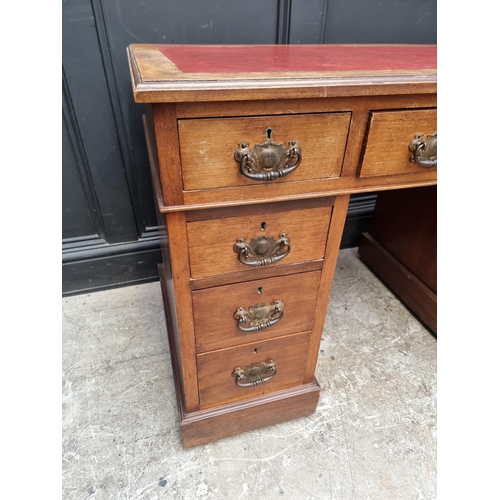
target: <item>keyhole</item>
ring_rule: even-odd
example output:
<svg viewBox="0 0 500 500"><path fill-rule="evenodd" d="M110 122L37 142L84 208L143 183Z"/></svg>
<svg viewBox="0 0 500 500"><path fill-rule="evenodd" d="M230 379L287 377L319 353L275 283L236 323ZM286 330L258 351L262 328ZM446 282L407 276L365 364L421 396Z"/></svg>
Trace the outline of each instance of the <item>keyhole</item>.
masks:
<svg viewBox="0 0 500 500"><path fill-rule="evenodd" d="M266 129L266 138L268 141L272 140L272 127L271 129L270 127Z"/></svg>
<svg viewBox="0 0 500 500"><path fill-rule="evenodd" d="M258 350L257 348L254 348L253 352L255 353L253 354L257 354Z"/></svg>
<svg viewBox="0 0 500 500"><path fill-rule="evenodd" d="M266 222L262 222L260 226L260 231L264 232L266 229Z"/></svg>
<svg viewBox="0 0 500 500"><path fill-rule="evenodd" d="M258 287L257 292L258 295L261 295L263 291L263 287Z"/></svg>

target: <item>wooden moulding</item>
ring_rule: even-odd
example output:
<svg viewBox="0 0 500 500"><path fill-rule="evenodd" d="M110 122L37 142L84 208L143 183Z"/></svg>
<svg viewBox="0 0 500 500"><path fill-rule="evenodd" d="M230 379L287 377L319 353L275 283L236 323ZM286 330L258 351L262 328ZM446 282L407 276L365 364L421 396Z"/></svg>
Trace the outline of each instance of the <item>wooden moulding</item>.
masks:
<svg viewBox="0 0 500 500"><path fill-rule="evenodd" d="M301 332L253 342L215 350L199 354L197 360L199 383L200 409L205 409L226 403L247 400L256 396L266 394L301 385L304 379L305 361L309 350L310 332ZM238 386L232 374L237 367L244 369L250 366L258 366L272 360L276 363L276 374L266 382L245 387Z"/></svg>
<svg viewBox="0 0 500 500"><path fill-rule="evenodd" d="M404 298L404 303L435 333L437 333L437 296L420 280L410 271L395 258L372 237L368 233L364 233L361 238L358 251L361 258L386 284L397 295Z"/></svg>
<svg viewBox="0 0 500 500"><path fill-rule="evenodd" d="M212 441L306 416L315 413L319 399L320 387L315 378L312 383L256 397L240 402L218 406L214 408L191 413L187 415L181 407L180 426L184 449L185 448L206 444Z"/></svg>

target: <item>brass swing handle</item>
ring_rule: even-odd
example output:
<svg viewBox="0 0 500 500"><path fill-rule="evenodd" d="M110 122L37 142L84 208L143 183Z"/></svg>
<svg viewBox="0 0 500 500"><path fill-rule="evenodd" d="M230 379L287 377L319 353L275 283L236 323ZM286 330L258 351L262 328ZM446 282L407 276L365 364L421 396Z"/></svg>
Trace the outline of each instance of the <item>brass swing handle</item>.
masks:
<svg viewBox="0 0 500 500"><path fill-rule="evenodd" d="M422 167L426 168L437 167L437 133L432 135L427 135L426 141L423 138L423 134L418 134L414 135L414 138L410 143L408 147L412 154L409 161L415 163Z"/></svg>
<svg viewBox="0 0 500 500"><path fill-rule="evenodd" d="M255 267L260 266L265 266L279 261L289 254L291 250L291 246L290 239L286 233L282 233L277 240L271 236L262 236L251 239L249 243L245 242L245 238L238 238L233 248L233 250L239 254L239 260L242 264Z"/></svg>
<svg viewBox="0 0 500 500"><path fill-rule="evenodd" d="M251 387L265 383L272 379L277 373L276 364L272 359L268 362L259 363L248 366L243 369L240 367L235 368L232 374L235 378L236 384L241 387Z"/></svg>
<svg viewBox="0 0 500 500"><path fill-rule="evenodd" d="M273 304L259 304L251 306L247 309L239 307L234 314L234 318L238 320L237 327L241 332L253 332L265 329L272 326L280 321L283 317L283 311L284 305L280 300L276 300Z"/></svg>
<svg viewBox="0 0 500 500"><path fill-rule="evenodd" d="M269 139L261 144L256 144L252 150L249 146L249 143L240 143L234 155L235 160L240 163L240 170L243 175L248 178L257 181L273 181L279 178L286 176L298 168L302 159L302 150L297 140L289 141L287 148Z"/></svg>

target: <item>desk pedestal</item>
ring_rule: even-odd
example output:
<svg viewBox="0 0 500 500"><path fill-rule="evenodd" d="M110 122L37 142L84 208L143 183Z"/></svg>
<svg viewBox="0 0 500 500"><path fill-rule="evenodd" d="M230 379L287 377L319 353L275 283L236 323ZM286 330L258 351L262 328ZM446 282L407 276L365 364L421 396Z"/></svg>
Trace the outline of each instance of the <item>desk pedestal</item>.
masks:
<svg viewBox="0 0 500 500"><path fill-rule="evenodd" d="M359 255L370 268L385 282L428 328L437 334L437 186L431 186L400 191L388 191L379 194L373 216L372 226L369 232L362 235L359 247Z"/></svg>

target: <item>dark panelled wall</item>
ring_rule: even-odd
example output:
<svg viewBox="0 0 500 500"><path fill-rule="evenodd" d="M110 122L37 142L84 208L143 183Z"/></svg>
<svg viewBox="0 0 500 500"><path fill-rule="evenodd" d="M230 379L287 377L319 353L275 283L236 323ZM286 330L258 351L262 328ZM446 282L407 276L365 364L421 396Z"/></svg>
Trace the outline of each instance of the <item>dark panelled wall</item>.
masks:
<svg viewBox="0 0 500 500"><path fill-rule="evenodd" d="M63 208L63 294L78 293L157 279L157 265L161 258L147 154L142 128L142 106L133 102L125 48L132 43L225 44L394 43L436 43L436 0L182 0L64 0L63 5ZM342 243L343 247L356 246L361 233L367 229L376 198L375 194L352 196Z"/></svg>

